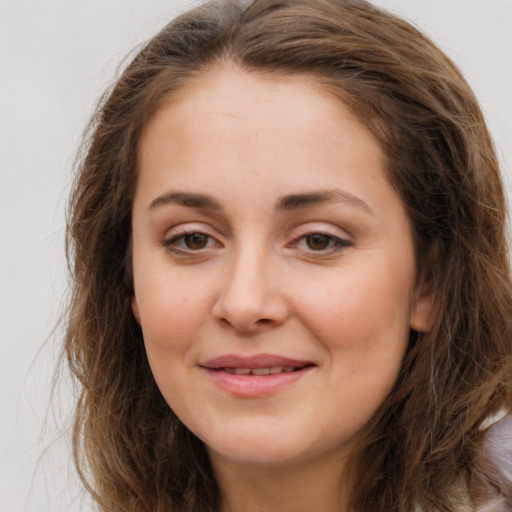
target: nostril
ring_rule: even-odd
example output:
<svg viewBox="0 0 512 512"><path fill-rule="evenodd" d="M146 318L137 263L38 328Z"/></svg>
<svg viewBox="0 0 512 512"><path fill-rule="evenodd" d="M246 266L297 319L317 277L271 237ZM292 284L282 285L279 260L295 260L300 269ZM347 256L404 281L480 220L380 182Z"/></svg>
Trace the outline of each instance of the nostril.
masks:
<svg viewBox="0 0 512 512"><path fill-rule="evenodd" d="M246 331L251 332L258 331L265 328L272 326L274 322L271 318L262 318L255 321L245 323L242 319L237 322L230 319L230 318L223 317L218 319L221 326L225 328L233 328L240 331Z"/></svg>

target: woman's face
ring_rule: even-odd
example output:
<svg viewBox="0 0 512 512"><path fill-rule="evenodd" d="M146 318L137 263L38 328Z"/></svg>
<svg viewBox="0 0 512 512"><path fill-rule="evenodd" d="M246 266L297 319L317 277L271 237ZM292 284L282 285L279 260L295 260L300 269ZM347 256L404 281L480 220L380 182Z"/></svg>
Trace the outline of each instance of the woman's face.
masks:
<svg viewBox="0 0 512 512"><path fill-rule="evenodd" d="M394 385L405 352L410 328L421 330L428 328L428 299L415 288L415 262L410 223L401 203L385 176L383 154L376 140L345 106L306 78L266 78L226 66L204 74L171 102L163 106L149 124L141 143L138 184L133 210L134 314L141 323L149 362L156 381L166 401L186 426L207 444L212 460L276 465L344 457Z"/></svg>

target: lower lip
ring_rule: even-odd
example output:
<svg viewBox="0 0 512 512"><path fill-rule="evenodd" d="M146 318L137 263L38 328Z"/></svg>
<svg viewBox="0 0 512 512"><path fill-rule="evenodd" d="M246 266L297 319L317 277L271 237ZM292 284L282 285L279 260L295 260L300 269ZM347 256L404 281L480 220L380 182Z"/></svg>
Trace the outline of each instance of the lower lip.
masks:
<svg viewBox="0 0 512 512"><path fill-rule="evenodd" d="M308 366L296 371L263 376L253 375L241 375L231 374L221 370L214 370L205 368L211 378L216 385L223 390L237 397L256 398L271 395L295 383L315 368L312 366Z"/></svg>

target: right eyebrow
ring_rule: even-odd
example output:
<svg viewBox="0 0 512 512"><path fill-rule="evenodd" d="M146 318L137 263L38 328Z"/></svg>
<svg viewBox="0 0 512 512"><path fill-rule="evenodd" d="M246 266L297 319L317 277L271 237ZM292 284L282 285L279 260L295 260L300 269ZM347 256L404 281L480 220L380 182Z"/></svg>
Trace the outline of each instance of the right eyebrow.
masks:
<svg viewBox="0 0 512 512"><path fill-rule="evenodd" d="M166 205L175 204L186 207L204 209L217 211L221 211L222 207L218 202L208 195L188 192L168 192L157 197L151 202L147 210L150 212Z"/></svg>

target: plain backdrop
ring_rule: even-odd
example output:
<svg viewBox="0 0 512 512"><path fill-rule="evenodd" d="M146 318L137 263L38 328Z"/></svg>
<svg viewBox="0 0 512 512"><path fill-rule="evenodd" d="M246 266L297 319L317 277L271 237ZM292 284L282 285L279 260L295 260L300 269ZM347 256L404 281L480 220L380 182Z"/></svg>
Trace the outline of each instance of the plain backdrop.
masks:
<svg viewBox="0 0 512 512"><path fill-rule="evenodd" d="M172 17L192 4L189 0L0 0L0 466L0 512L49 512L91 510L90 504L83 498L72 466L67 432L72 393L64 371L59 379L54 405L49 407L50 392L60 347L61 331L55 330L66 291L66 271L64 257L64 211L74 155L83 129L102 90L111 83L126 55L152 35ZM512 0L375 0L377 4L402 14L430 35L457 63L474 89L482 105L497 147L510 197L512 176L512 30Z"/></svg>

